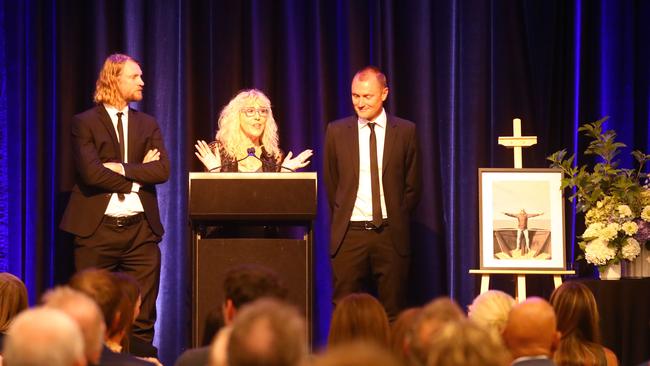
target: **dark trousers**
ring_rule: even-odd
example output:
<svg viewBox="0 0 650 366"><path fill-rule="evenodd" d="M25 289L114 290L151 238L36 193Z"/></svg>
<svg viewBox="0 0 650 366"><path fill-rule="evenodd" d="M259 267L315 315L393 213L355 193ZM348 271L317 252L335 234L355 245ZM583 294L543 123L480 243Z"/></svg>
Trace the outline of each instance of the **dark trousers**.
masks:
<svg viewBox="0 0 650 366"><path fill-rule="evenodd" d="M409 257L400 255L395 249L390 236L390 226L385 226L378 230L366 230L362 228L353 227L349 228L337 253L331 259L333 274L334 291L333 296L335 304L343 297L351 293L367 292L372 285L376 288L378 300L382 303L391 321L395 319L404 306L407 287Z"/></svg>
<svg viewBox="0 0 650 366"><path fill-rule="evenodd" d="M88 238L76 237L74 254L75 264L77 271L92 267L109 270L115 272L124 272L134 277L138 282L141 288L142 301L140 314L136 320L133 330L134 335L150 343L153 339L156 316L156 300L159 288L161 257L158 242L162 239L153 232L145 218L137 223L127 226L120 227L106 222L102 222L96 232Z"/></svg>

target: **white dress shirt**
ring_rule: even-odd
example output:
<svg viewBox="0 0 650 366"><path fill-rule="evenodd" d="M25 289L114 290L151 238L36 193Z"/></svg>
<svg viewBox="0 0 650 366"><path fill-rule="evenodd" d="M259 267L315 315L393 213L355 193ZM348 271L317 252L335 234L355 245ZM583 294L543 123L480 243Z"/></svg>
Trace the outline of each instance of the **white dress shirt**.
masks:
<svg viewBox="0 0 650 366"><path fill-rule="evenodd" d="M137 192L139 189L139 184L134 181L130 193L124 195L124 200L120 200L117 193L113 193L106 210L105 215L116 217L122 217L134 215L144 211L143 207ZM117 112L123 112L122 119L124 139L128 142L128 113L129 109L128 105L121 110L109 105L103 104L110 117L119 141L119 134L117 131ZM124 163L128 163L128 143L124 143L124 147L125 151L124 156ZM122 169L122 173L124 173L124 169Z"/></svg>
<svg viewBox="0 0 650 366"><path fill-rule="evenodd" d="M387 121L385 110L383 108L381 113L373 122L358 117L359 155L359 183L356 200L350 221L372 221L373 217L372 212L372 195L371 182L370 159L369 147L370 131L369 122L376 123L374 130L375 131L377 146L377 157L379 177L380 194L382 213L382 218L387 219L387 213L384 195L382 176L383 151Z"/></svg>

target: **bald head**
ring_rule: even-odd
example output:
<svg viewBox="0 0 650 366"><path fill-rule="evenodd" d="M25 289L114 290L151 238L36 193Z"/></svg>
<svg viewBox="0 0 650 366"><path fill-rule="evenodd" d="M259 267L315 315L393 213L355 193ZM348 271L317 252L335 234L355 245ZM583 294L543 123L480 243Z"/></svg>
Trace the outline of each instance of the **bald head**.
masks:
<svg viewBox="0 0 650 366"><path fill-rule="evenodd" d="M509 349L514 357L533 356L544 355L551 356L559 341L560 335L556 327L556 319L554 311L551 305L543 299L536 297L528 299L522 303L515 305L510 312L506 326L503 332L503 338L506 345Z"/></svg>
<svg viewBox="0 0 650 366"><path fill-rule="evenodd" d="M105 332L106 329L101 311L97 304L88 296L67 286L62 287L58 287L45 293L42 300L44 307L53 308L58 309L65 313L79 325L84 341L84 352L89 363L95 364L99 364Z"/></svg>

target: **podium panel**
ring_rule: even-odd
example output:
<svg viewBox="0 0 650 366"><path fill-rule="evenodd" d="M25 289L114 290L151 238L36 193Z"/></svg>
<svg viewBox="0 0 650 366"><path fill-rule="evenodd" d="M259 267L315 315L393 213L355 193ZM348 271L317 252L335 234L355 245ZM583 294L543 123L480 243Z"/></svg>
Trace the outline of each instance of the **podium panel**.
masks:
<svg viewBox="0 0 650 366"><path fill-rule="evenodd" d="M213 308L220 308L224 300L223 283L226 273L230 268L245 264L255 264L263 266L275 271L288 291L288 301L297 306L308 320L311 316L310 284L311 280L309 260L310 251L306 240L292 239L268 239L248 238L242 239L221 238L217 239L201 239L197 241L195 264L195 282L196 288L194 301L195 307L192 312L192 318L194 334L192 335L194 346L198 346L203 337L206 317Z"/></svg>
<svg viewBox="0 0 650 366"><path fill-rule="evenodd" d="M195 348L203 338L206 316L213 308L220 308L224 300L222 290L225 273L232 267L242 264L259 264L274 270L288 289L288 300L296 305L304 313L307 323L307 336L311 341L312 319L312 268L313 224L317 209L317 174L312 172L278 173L192 173L189 177L188 213L192 230L192 302L191 317L192 321L191 342Z"/></svg>

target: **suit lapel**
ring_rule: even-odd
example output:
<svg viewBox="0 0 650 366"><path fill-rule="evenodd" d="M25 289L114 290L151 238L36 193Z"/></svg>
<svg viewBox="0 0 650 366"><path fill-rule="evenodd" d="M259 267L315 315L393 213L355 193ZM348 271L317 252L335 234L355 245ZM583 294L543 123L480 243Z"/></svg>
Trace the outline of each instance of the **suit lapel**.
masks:
<svg viewBox="0 0 650 366"><path fill-rule="evenodd" d="M106 129L110 136L113 142L116 160L120 160L120 149L118 140L115 128L111 119L108 113L102 104L96 107L96 111L102 124Z"/></svg>
<svg viewBox="0 0 650 366"><path fill-rule="evenodd" d="M385 132L384 145L382 161L382 176L385 174L390 158L392 155L392 150L395 144L396 135L397 131L397 123L390 117L392 116L387 115L386 131Z"/></svg>
<svg viewBox="0 0 650 366"><path fill-rule="evenodd" d="M356 117L352 117L347 124L347 132L345 137L345 142L349 149L349 155L351 159L352 166L356 177L358 178L359 174L360 165L359 160L359 134L358 121Z"/></svg>

